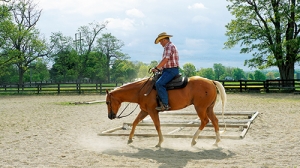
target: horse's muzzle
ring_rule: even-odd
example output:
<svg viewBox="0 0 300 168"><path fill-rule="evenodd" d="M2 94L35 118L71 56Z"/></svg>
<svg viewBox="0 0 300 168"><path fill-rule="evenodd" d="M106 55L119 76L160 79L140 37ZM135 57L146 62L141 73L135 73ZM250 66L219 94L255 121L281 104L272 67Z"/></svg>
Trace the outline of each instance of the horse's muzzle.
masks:
<svg viewBox="0 0 300 168"><path fill-rule="evenodd" d="M115 114L112 112L111 111L108 115L108 118L111 119L111 120L116 118L116 114Z"/></svg>

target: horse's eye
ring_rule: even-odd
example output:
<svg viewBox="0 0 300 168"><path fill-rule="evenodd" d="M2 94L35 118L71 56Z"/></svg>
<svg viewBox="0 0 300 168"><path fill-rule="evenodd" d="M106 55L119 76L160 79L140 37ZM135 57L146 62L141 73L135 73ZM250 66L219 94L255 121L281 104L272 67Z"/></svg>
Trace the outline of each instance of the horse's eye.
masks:
<svg viewBox="0 0 300 168"><path fill-rule="evenodd" d="M107 101L106 104L108 105L110 102Z"/></svg>

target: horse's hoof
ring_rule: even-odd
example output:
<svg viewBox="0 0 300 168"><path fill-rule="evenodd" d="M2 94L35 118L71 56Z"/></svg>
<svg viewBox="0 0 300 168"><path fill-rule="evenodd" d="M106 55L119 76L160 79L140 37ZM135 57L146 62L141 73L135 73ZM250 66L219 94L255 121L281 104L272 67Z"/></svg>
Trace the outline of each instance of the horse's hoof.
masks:
<svg viewBox="0 0 300 168"><path fill-rule="evenodd" d="M218 143L214 143L213 146L218 147Z"/></svg>
<svg viewBox="0 0 300 168"><path fill-rule="evenodd" d="M129 139L127 144L130 144L134 141L132 139Z"/></svg>
<svg viewBox="0 0 300 168"><path fill-rule="evenodd" d="M160 148L161 146L162 145L158 144L154 147Z"/></svg>
<svg viewBox="0 0 300 168"><path fill-rule="evenodd" d="M192 141L191 144L191 146L194 146L197 142L196 141Z"/></svg>

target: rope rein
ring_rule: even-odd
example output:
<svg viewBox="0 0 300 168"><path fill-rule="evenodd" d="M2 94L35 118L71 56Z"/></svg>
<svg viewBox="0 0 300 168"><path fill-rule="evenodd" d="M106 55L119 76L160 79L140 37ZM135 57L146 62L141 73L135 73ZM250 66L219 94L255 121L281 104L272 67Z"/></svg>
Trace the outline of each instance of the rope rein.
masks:
<svg viewBox="0 0 300 168"><path fill-rule="evenodd" d="M122 111L117 118L119 119L125 117L129 116L130 115L135 111L138 106L138 103L136 106L133 111L126 115L122 116L121 116L124 111L126 110L129 105L130 104L132 103L128 103L127 105Z"/></svg>

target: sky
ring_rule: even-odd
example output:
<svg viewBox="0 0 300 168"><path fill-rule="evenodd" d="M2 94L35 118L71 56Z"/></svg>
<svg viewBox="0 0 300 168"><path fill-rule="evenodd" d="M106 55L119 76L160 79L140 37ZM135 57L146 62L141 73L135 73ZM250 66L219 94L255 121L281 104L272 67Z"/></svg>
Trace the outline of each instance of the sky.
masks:
<svg viewBox="0 0 300 168"><path fill-rule="evenodd" d="M251 58L251 55L241 54L239 46L232 49L224 49L224 44L227 40L225 24L228 24L233 17L226 7L229 3L225 0L159 0L50 0L34 0L38 4L38 8L42 9L42 14L37 26L41 33L48 39L53 32L61 32L63 35L75 38L75 34L80 26L86 26L90 23L95 22L103 23L109 21L107 28L101 33L110 33L125 44L121 51L129 55L131 61L140 61L145 63L149 63L154 60L161 60L163 49L160 44L154 44L155 39L162 31L172 35L171 41L176 45L179 53L181 67L187 63L192 63L197 69L206 68L212 68L214 63L220 63L227 67L241 68L245 70L249 70L249 68L244 66L244 61Z"/></svg>

